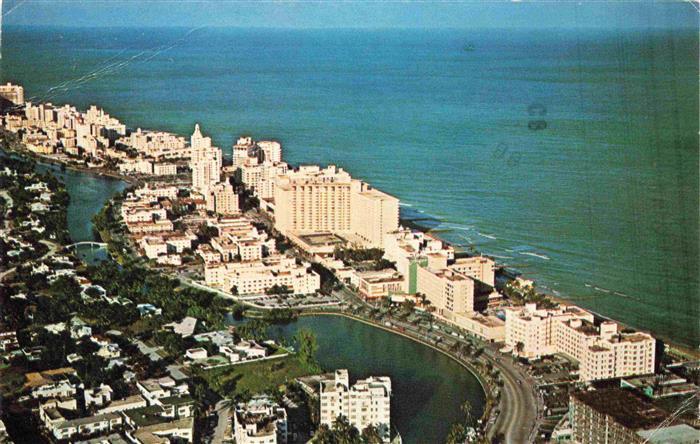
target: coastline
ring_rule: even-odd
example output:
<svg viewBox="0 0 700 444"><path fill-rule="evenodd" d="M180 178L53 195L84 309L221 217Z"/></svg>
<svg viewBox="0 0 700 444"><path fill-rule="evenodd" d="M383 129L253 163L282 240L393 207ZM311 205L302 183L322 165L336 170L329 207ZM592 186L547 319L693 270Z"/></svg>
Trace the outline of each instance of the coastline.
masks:
<svg viewBox="0 0 700 444"><path fill-rule="evenodd" d="M23 147L19 150L10 148L8 152L15 152L29 157L40 163L63 166L67 169L82 173L86 173L99 178L106 178L120 180L130 185L138 184L139 179L112 171L78 166L54 157L33 153ZM700 348L696 349L686 345L678 343L666 335L647 328L633 326L610 317L597 311L586 309L596 317L605 320L613 320L622 326L648 332L664 342L669 351L675 351L680 357L690 359L700 359ZM440 240L451 245L452 243L442 238L438 231L409 219L400 219L407 227L428 233ZM535 284L536 288L549 299L557 303L567 305L576 305L576 302L561 296L557 296L547 292ZM512 276L519 275L514 270L499 266L503 271ZM479 250L473 250L471 254L478 254ZM462 248L458 251L464 252Z"/></svg>

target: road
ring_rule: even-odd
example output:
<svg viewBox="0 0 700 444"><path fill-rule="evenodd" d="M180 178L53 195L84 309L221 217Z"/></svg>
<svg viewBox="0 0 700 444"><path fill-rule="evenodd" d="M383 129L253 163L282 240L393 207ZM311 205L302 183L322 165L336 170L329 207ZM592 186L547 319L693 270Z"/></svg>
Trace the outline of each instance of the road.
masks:
<svg viewBox="0 0 700 444"><path fill-rule="evenodd" d="M514 363L510 357L501 354L493 348L485 348L485 354L496 367L500 370L504 383L499 406L500 413L490 431L489 437L499 433L503 433L507 443L517 444L531 442L538 417L538 403L534 393L535 381Z"/></svg>
<svg viewBox="0 0 700 444"><path fill-rule="evenodd" d="M39 262L55 254L58 250L60 246L52 242L43 239L39 241L50 249L44 255L34 261ZM16 267L0 272L0 283L9 275L15 271Z"/></svg>
<svg viewBox="0 0 700 444"><path fill-rule="evenodd" d="M230 408L225 405L226 400L222 400L217 402L215 406L215 411L218 416L218 420L211 441L212 444L220 444L224 441L230 412Z"/></svg>
<svg viewBox="0 0 700 444"><path fill-rule="evenodd" d="M535 391L535 381L527 372L508 355L500 353L497 345L479 342L484 348L484 352L480 358L487 360L500 371L504 383L501 393L500 401L497 407L500 412L492 426L488 428L488 438L503 433L506 443L518 444L532 442L538 423L540 407ZM392 324L403 328L402 334L410 333L410 337L415 337L432 345L434 338L427 337L418 329L409 323L390 318ZM340 297L345 297L348 302L370 306L351 292L344 289L335 294ZM447 335L442 329L430 331L432 337L438 336L443 338L443 342L456 340L453 336ZM437 319L434 324L442 324ZM380 324L381 328L386 328L384 324ZM376 321L368 320L376 324Z"/></svg>

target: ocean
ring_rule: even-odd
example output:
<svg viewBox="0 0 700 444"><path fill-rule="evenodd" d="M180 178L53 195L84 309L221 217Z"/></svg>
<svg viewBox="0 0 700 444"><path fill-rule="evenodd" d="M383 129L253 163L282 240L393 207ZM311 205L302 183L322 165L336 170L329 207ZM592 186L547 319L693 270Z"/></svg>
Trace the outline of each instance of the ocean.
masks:
<svg viewBox="0 0 700 444"><path fill-rule="evenodd" d="M402 215L432 227L444 238L464 248L472 246L532 278L546 291L605 315L688 346L700 346L698 92L698 33L683 29L581 30L292 30L216 28L65 28L4 26L0 65L2 81L21 82L32 100L74 104L82 108L97 103L132 128L164 129L189 136L196 121L227 154L239 134L282 141L285 158L292 163L334 163L402 200Z"/></svg>

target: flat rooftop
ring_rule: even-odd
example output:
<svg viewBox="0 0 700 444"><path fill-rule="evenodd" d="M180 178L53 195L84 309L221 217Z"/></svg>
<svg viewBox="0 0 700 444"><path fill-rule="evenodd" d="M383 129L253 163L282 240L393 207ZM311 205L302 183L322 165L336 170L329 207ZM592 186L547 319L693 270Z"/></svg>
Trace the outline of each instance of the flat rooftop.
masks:
<svg viewBox="0 0 700 444"><path fill-rule="evenodd" d="M575 393L571 396L599 413L609 416L622 426L634 430L642 430L655 427L661 423L669 414L653 405L630 390L615 388L610 388L591 391Z"/></svg>

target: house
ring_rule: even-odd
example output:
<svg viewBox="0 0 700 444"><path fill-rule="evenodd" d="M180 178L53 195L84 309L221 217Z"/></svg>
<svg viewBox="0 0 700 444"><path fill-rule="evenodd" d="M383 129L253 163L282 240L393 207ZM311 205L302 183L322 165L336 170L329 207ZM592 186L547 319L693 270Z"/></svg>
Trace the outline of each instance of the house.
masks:
<svg viewBox="0 0 700 444"><path fill-rule="evenodd" d="M37 372L33 372L25 374L26 381L24 388L29 390L31 397L35 399L45 399L50 398L73 397L77 392L78 388L82 388L82 384L77 379L76 372L73 368L67 367Z"/></svg>
<svg viewBox="0 0 700 444"><path fill-rule="evenodd" d="M100 409L98 413L102 414L111 413L122 412L126 411L145 407L148 405L146 400L140 395L133 395L119 400L115 400L111 401L108 405Z"/></svg>
<svg viewBox="0 0 700 444"><path fill-rule="evenodd" d="M157 316L162 314L162 309L158 308L151 304L138 304L137 306L137 310L138 310L141 317L149 316L153 315Z"/></svg>
<svg viewBox="0 0 700 444"><path fill-rule="evenodd" d="M175 322L163 325L164 329L171 329L174 333L178 334L183 337L193 336L197 322L197 319L193 317L184 317L179 323Z"/></svg>
<svg viewBox="0 0 700 444"><path fill-rule="evenodd" d="M92 335L92 330L90 326L83 321L79 317L75 316L70 320L70 330L71 338L78 339Z"/></svg>
<svg viewBox="0 0 700 444"><path fill-rule="evenodd" d="M256 444L269 443L274 444L287 442L288 430L287 415L285 409L269 398L263 396L259 396L246 403L239 403L236 407L234 413L234 437L237 444Z"/></svg>
<svg viewBox="0 0 700 444"><path fill-rule="evenodd" d="M150 379L137 382L137 387L141 393L151 406L152 405L157 404L157 400L161 398L165 398L178 395L188 394L189 390L187 384L182 384L178 385L174 379L167 377Z"/></svg>
<svg viewBox="0 0 700 444"><path fill-rule="evenodd" d="M101 407L105 405L111 401L111 397L113 392L112 388L108 385L104 384L100 384L100 386L95 388L89 389L85 389L84 392L85 407L88 408L91 406Z"/></svg>
<svg viewBox="0 0 700 444"><path fill-rule="evenodd" d="M7 331L5 332L0 332L0 351L4 352L8 352L19 348L19 343L17 339L16 331Z"/></svg>
<svg viewBox="0 0 700 444"><path fill-rule="evenodd" d="M208 356L207 350L203 348L191 348L193 349L188 349L185 354L185 358L192 360L206 359Z"/></svg>

